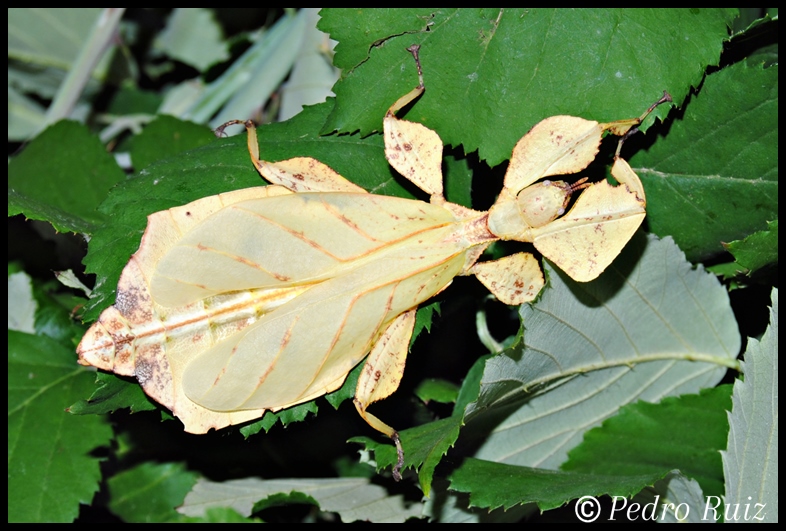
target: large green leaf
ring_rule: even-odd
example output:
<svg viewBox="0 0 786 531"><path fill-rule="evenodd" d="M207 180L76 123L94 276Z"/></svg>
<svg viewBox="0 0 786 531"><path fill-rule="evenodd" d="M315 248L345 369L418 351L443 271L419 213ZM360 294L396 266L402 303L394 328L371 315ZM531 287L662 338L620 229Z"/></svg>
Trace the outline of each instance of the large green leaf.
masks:
<svg viewBox="0 0 786 531"><path fill-rule="evenodd" d="M755 232L743 240L730 242L726 247L734 256L737 264L748 272L752 272L769 265L773 265L777 266L778 260L778 220L767 222L768 228L767 230Z"/></svg>
<svg viewBox="0 0 786 531"><path fill-rule="evenodd" d="M647 194L648 223L652 232L662 236L671 235L690 260L701 260L725 250L721 243L741 239L756 231L767 229L766 222L778 219L778 67L764 68L760 65L741 62L707 76L700 92L688 101L683 115L672 124L666 136L657 140L649 150L636 153L629 161L642 180Z"/></svg>
<svg viewBox="0 0 786 531"><path fill-rule="evenodd" d="M88 454L97 447L108 444L112 430L100 416L72 416L65 411L68 405L89 393L93 386L94 374L78 366L72 350L49 338L8 330L8 522L71 522L79 513L79 504L90 504L101 477L98 460Z"/></svg>
<svg viewBox="0 0 786 531"><path fill-rule="evenodd" d="M183 502L186 495L196 482L197 474L186 470L184 465L177 463L156 464L149 462L145 462L135 467L124 471L110 478L108 482L110 498L109 508L112 512L126 521L134 523L176 521L185 520L174 509Z"/></svg>
<svg viewBox="0 0 786 531"><path fill-rule="evenodd" d="M729 415L730 429L727 450L722 453L724 472L726 482L725 503L741 508L734 513L734 520L741 520L743 507L763 505L763 511L751 509L761 516L761 521L778 522L778 289L773 289L772 294L772 307L770 313L770 326L760 340L750 338L743 365L744 379L735 381L732 399L733 407Z"/></svg>
<svg viewBox="0 0 786 531"><path fill-rule="evenodd" d="M718 64L722 44L734 11L714 9L599 9L586 10L486 9L383 10L323 10L319 27L340 42L334 62L345 70L341 81L334 87L338 103L324 130L368 133L380 129L383 113L395 100L418 84L414 61L404 48L420 43L426 91L406 117L438 131L446 145L463 145L465 152L475 151L493 167L509 157L515 142L539 121L551 115L566 114L607 121L638 116L667 89L679 105L692 87L700 85L706 66ZM664 117L668 109L660 109L655 114Z"/></svg>
<svg viewBox="0 0 786 531"><path fill-rule="evenodd" d="M700 269L693 269L672 241L637 235L605 273L592 283L577 283L550 266L545 267L551 283L537 303L521 307L525 338L518 346L487 361L478 400L467 407L467 422L461 436L484 438L475 456L482 459L539 468L557 468L565 459L569 450L580 443L585 432L616 412L622 405L639 400L657 401L664 397L695 392L718 383L729 366L734 366L741 343L726 291L714 277Z"/></svg>
<svg viewBox="0 0 786 531"><path fill-rule="evenodd" d="M499 507L507 508L524 503L537 503L541 511L558 507L572 499L587 496L606 494L624 497L630 497L641 489L642 485L653 484L665 474L655 473L631 476L598 475L564 472L517 466L469 458L451 476L451 490L470 493L470 507L480 507L492 509Z"/></svg>
<svg viewBox="0 0 786 531"><path fill-rule="evenodd" d="M686 475L698 480L705 494L719 496L723 494L723 476L720 451L725 448L728 435L726 412L731 406L731 385L725 385L704 390L699 394L683 395L679 397L665 397L658 405L642 401L622 407L619 414L608 419L599 427L586 432L582 443L570 452L570 458L560 467L567 471L602 474L640 474L678 469Z"/></svg>
<svg viewBox="0 0 786 531"><path fill-rule="evenodd" d="M107 193L108 189L126 177L95 135L91 134L85 126L72 121L62 121L48 128L29 144L20 155L10 160L8 168L8 216L23 213L27 218L48 220L58 231L90 232L102 223L104 217L95 210Z"/></svg>
<svg viewBox="0 0 786 531"><path fill-rule="evenodd" d="M143 170L152 163L210 143L215 140L215 135L208 127L177 119L167 115L161 115L147 125L141 133L133 138L129 152L133 166L138 170Z"/></svg>

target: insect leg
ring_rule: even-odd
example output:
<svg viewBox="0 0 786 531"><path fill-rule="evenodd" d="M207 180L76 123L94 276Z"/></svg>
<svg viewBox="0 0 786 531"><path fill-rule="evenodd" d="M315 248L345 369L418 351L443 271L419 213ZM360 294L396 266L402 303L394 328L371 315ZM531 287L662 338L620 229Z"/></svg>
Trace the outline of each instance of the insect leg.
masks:
<svg viewBox="0 0 786 531"><path fill-rule="evenodd" d="M397 118L395 113L421 95L425 89L418 54L419 46L414 45L407 49L414 55L418 67L419 85L407 94L398 99L388 110L383 121L386 157L391 166L407 179L432 196L431 203L442 205L445 201L443 193L443 177L441 169L443 144L437 133L421 124Z"/></svg>
<svg viewBox="0 0 786 531"><path fill-rule="evenodd" d="M626 139L638 131L638 127L651 112L658 106L664 103L673 101L671 95L665 90L662 96L647 109L640 117L628 119L619 120L607 123L601 125L604 131L608 131L613 134L621 137L618 146L615 157L619 157L622 145Z"/></svg>
<svg viewBox="0 0 786 531"><path fill-rule="evenodd" d="M249 120L244 122L237 120L232 120L215 129L218 135L229 125L241 124L246 126L248 147L252 162L257 170L265 179L274 184L283 186L294 192L340 192L367 193L363 188L352 183L324 163L310 157L298 157L274 163L268 162L260 159L258 142L255 125Z"/></svg>
<svg viewBox="0 0 786 531"><path fill-rule="evenodd" d="M411 336L414 328L416 309L411 309L396 317L376 341L366 361L357 385L354 402L359 413L370 426L392 438L397 448L398 460L393 470L393 476L397 481L401 479L400 471L404 463L404 456L398 434L394 429L381 421L366 410L369 405L391 395L398 387L402 378Z"/></svg>
<svg viewBox="0 0 786 531"><path fill-rule="evenodd" d="M544 285L544 278L537 259L530 253L517 253L497 260L477 263L469 270L502 302L509 305L519 305L533 300Z"/></svg>

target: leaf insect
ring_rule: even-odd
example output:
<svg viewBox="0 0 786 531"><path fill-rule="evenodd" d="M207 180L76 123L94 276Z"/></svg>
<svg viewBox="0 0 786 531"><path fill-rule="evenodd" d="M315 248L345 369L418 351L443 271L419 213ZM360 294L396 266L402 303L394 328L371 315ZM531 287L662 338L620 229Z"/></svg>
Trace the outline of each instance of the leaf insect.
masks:
<svg viewBox="0 0 786 531"><path fill-rule="evenodd" d="M365 359L353 401L359 413L372 427L394 439L400 457L393 473L398 480L404 459L397 431L367 411L369 405L392 394L400 386L417 306L446 288L456 275L475 275L502 303L517 305L533 300L545 283L535 256L523 252L492 261L477 262L487 245L499 239L529 242L578 282L593 280L613 261L645 217L645 194L638 177L618 152L611 173L621 185L540 180L550 176L580 172L594 159L604 132L628 135L658 103L638 118L602 123L569 116L554 116L539 122L515 146L499 197L489 211L475 211L445 200L441 167L443 145L437 133L420 124L397 118L395 113L425 92L417 45L409 48L418 65L419 85L391 105L384 118L385 155L392 167L431 196L428 202L370 194L314 158L300 157L274 163L261 160L254 125L245 121L250 155L256 169L272 185L219 194L150 215L140 246L120 275L115 305L106 309L78 345L79 363L137 378L146 393L180 418L187 432L201 433L258 418L267 410L276 411L313 399L340 387L351 369ZM579 198L566 214L570 195L580 191Z"/></svg>

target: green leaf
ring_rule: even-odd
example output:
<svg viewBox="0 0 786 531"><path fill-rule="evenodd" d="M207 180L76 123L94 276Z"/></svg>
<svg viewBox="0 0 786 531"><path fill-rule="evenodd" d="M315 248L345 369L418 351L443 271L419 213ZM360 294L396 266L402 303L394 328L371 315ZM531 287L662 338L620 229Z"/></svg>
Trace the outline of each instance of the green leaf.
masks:
<svg viewBox="0 0 786 531"><path fill-rule="evenodd" d="M707 510L715 499L720 501L720 497L707 498L702 491L698 482L674 470L651 488L646 489L634 497L632 502L637 503L641 506L640 513L642 520L656 521L660 523L704 523L715 520L712 510Z"/></svg>
<svg viewBox="0 0 786 531"><path fill-rule="evenodd" d="M57 12L57 17L45 9L23 8L8 9L8 53L10 57L43 65L55 66L66 71L80 52L94 24L102 12L102 8L84 8L62 9Z"/></svg>
<svg viewBox="0 0 786 531"><path fill-rule="evenodd" d="M720 451L725 448L729 430L725 412L730 408L731 385L704 390L699 394L664 398L658 405L641 401L624 406L618 414L604 421L603 426L585 432L583 443L571 450L568 461L562 464L561 470L583 473L633 475L662 472L678 469L684 474L697 480L705 494L719 496L723 494L723 476Z"/></svg>
<svg viewBox="0 0 786 531"><path fill-rule="evenodd" d="M432 302L432 303L421 305L416 312L416 320L412 336L410 342L410 349L411 349L415 341L420 335L422 331L430 332L435 312L438 316L441 312L441 307L439 302Z"/></svg>
<svg viewBox="0 0 786 531"><path fill-rule="evenodd" d="M426 31L431 22L434 10L424 8L408 8L404 9L324 9L320 11L319 29L331 35L331 38L338 41L335 50L334 64L339 68L349 70L366 61L369 56L369 42L382 44L392 36L414 31Z"/></svg>
<svg viewBox="0 0 786 531"><path fill-rule="evenodd" d="M68 73L78 67L79 59L84 57L97 20L106 14L106 10L99 8L48 8L8 8L8 141L21 141L28 140L41 129L47 118L47 110L40 100L53 98L61 87ZM100 67L85 73L95 79L103 78L109 63L105 60ZM84 92L89 95L98 91L98 83L90 82Z"/></svg>
<svg viewBox="0 0 786 531"><path fill-rule="evenodd" d="M122 118L115 120L108 130L113 131L120 131L127 128L135 132L135 126L150 123L152 117L161 104L163 97L158 93L132 86L124 86L119 88L113 98L107 111ZM103 138L111 137L105 128L101 133ZM170 115L161 114L158 118Z"/></svg>
<svg viewBox="0 0 786 531"><path fill-rule="evenodd" d="M91 134L85 126L72 121L60 121L44 131L26 147L22 153L10 161L8 167L8 216L23 213L28 219L47 220L60 232L91 232L106 219L96 209L111 187L126 178L123 173L95 135Z"/></svg>
<svg viewBox="0 0 786 531"><path fill-rule="evenodd" d="M773 288L770 315L770 325L760 341L750 337L742 366L744 379L735 380L732 398L732 411L728 414L730 427L727 450L722 453L723 465L726 482L725 503L740 508L750 505L763 504L762 521L778 522L778 318L778 290ZM742 520L741 513L737 512L733 520Z"/></svg>
<svg viewBox="0 0 786 531"><path fill-rule="evenodd" d="M445 155L443 167L444 178L445 196L448 201L472 208L471 186L472 180L472 171L466 157L460 158L450 155Z"/></svg>
<svg viewBox="0 0 786 531"><path fill-rule="evenodd" d="M410 468L418 469L419 483L425 496L429 496L435 468L450 448L455 444L462 421L461 416L456 415L399 432L401 444L404 450L405 460L403 470ZM378 469L392 467L397 461L396 449L391 445L379 443L366 437L353 437L348 442L356 442L365 445L366 449L374 451L376 461Z"/></svg>
<svg viewBox="0 0 786 531"><path fill-rule="evenodd" d="M135 168L142 170L152 163L211 143L216 138L213 132L205 126L182 120L166 115L161 115L147 125L139 135L133 138L130 154Z"/></svg>
<svg viewBox="0 0 786 531"><path fill-rule="evenodd" d="M604 494L615 496L630 497L641 489L642 485L651 485L664 476L664 472L631 476L599 475L562 472L496 463L468 457L450 476L450 490L470 493L470 507L479 507L493 509L498 507L509 508L516 505L535 502L542 511L562 506L570 500L585 496L598 496Z"/></svg>
<svg viewBox="0 0 786 531"><path fill-rule="evenodd" d="M284 427L293 422L300 422L306 419L309 413L316 415L318 411L318 407L313 399L312 401L302 403L285 409L278 412L266 411L262 418L240 429L241 433L246 437L259 433L263 428L267 433L279 420Z"/></svg>
<svg viewBox="0 0 786 531"><path fill-rule="evenodd" d="M266 411L262 418L239 429L246 438L263 431L268 432L278 422L285 426L293 422L299 422L305 420L309 413L316 415L319 409L318 403L319 398L281 410L277 412ZM352 369L339 389L325 395L324 397L336 410L346 400L353 398L360 373L363 367L362 362Z"/></svg>
<svg viewBox="0 0 786 531"><path fill-rule="evenodd" d="M140 385L135 381L131 381L127 378L122 378L115 375L102 372L95 372L95 387L89 399L79 401L69 407L69 411L73 414L81 415L110 413L119 409L130 408L132 413L140 411L153 410L158 409L155 404L143 391Z"/></svg>
<svg viewBox="0 0 786 531"><path fill-rule="evenodd" d="M768 68L742 61L707 76L700 92L686 104L683 117L672 123L666 136L657 140L649 150L636 153L630 160L630 165L642 180L647 196L647 221L652 232L661 236L671 235L690 260L701 260L723 251L722 243L744 238L756 231L766 229L766 222L778 219L778 66Z"/></svg>
<svg viewBox="0 0 786 531"><path fill-rule="evenodd" d="M45 283L35 282L32 286L32 294L36 301L35 320L35 334L46 336L58 341L62 344L70 345L73 338L81 336L84 328L75 323L71 315L72 309L83 302L83 298L75 298L78 302L74 305L74 298L57 292L59 285L53 281ZM13 303L12 309L16 312L16 299L9 298Z"/></svg>
<svg viewBox="0 0 786 531"><path fill-rule="evenodd" d="M487 361L478 400L468 405L462 436L483 438L475 457L517 465L556 468L567 458L567 452L581 442L584 433L618 411L622 405L640 400L655 402L667 396L694 393L718 383L729 367L734 367L741 343L727 293L714 276L699 268L694 270L670 239L661 240L637 234L618 258L595 282L577 283L547 263L545 267L550 284L537 303L520 307L524 328L523 343Z"/></svg>
<svg viewBox="0 0 786 531"><path fill-rule="evenodd" d="M203 71L213 64L227 59L229 56L226 44L223 40L221 27L215 20L211 11L203 8L176 8L170 16L167 25L163 32L159 34L156 45L165 53L172 57L192 66L198 70Z"/></svg>
<svg viewBox="0 0 786 531"><path fill-rule="evenodd" d="M177 510L184 515L199 516L212 507L231 507L244 516L250 515L257 502L282 493L287 494L293 491L309 497L317 503L322 510L338 513L344 523L362 520L377 522L403 522L409 518L421 516L422 504L418 503L407 504L401 495L391 495L382 487L373 484L367 478L300 479L263 480L256 477L222 482L213 482L206 479L200 479Z"/></svg>
<svg viewBox="0 0 786 531"><path fill-rule="evenodd" d="M146 462L122 472L110 478L108 482L110 497L109 509L117 516L130 523L161 522L183 521L183 517L174 510L181 505L186 495L194 485L197 479L197 474L186 470L185 466L179 463L171 463L157 464Z"/></svg>
<svg viewBox="0 0 786 531"><path fill-rule="evenodd" d="M324 9L319 27L337 41L335 63L344 69L343 77L334 88L338 102L323 131L359 131L364 135L379 129L387 107L418 84L416 66L406 48L419 43L426 90L406 116L437 131L446 145L463 145L466 153L479 150L479 157L494 166L509 158L514 145L534 124L551 115L568 114L605 122L639 115L667 89L679 105L692 87L700 85L706 66L718 64L723 42L727 37L733 10L635 9L441 9L412 11L404 9L346 11ZM654 114L665 117L668 108L660 108Z"/></svg>
<svg viewBox="0 0 786 531"><path fill-rule="evenodd" d="M297 504L308 505L313 505L318 508L320 504L313 498L306 494L294 490L287 493L279 493L273 494L255 503L252 509L251 513L255 513L270 508Z"/></svg>
<svg viewBox="0 0 786 531"><path fill-rule="evenodd" d="M459 393L459 387L452 382L441 379L430 378L422 381L418 386L415 391L416 396L421 400L426 403L433 401L441 403L454 403Z"/></svg>
<svg viewBox="0 0 786 531"><path fill-rule="evenodd" d="M502 508L492 510L476 507L470 507L470 494L447 490L448 482L442 479L425 501L424 514L434 521L441 523L506 523L521 522L537 513L537 509L533 504L515 506L506 510Z"/></svg>
<svg viewBox="0 0 786 531"><path fill-rule="evenodd" d="M97 447L108 444L112 434L110 428L101 417L75 417L66 413L66 407L89 392L93 385L93 373L77 366L74 351L49 338L8 330L8 522L70 522L79 514L79 504L90 504L101 477L98 460L88 454Z"/></svg>
<svg viewBox="0 0 786 531"><path fill-rule="evenodd" d="M751 273L765 266L778 263L778 220L767 223L769 230L756 232L747 237L743 240L730 242L726 247L734 256L738 265Z"/></svg>
<svg viewBox="0 0 786 531"><path fill-rule="evenodd" d="M241 515L236 511L230 508L215 507L217 508L209 508L202 517L196 518L185 518L185 522L204 523L261 523L261 520L254 518L247 518Z"/></svg>
<svg viewBox="0 0 786 531"><path fill-rule="evenodd" d="M488 354L477 359L468 372L463 382L453 410L453 415L463 414L467 405L477 400L480 389L480 385L487 360L494 355Z"/></svg>

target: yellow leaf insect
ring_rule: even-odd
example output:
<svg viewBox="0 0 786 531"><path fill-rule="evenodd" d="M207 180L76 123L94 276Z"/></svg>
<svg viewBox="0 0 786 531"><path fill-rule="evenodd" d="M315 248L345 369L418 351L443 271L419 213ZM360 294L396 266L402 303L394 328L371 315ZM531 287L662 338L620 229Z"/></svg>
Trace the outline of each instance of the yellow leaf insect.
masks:
<svg viewBox="0 0 786 531"><path fill-rule="evenodd" d="M249 149L254 166L272 185L224 193L150 215L139 249L120 275L115 305L105 310L78 346L79 363L137 378L146 393L181 419L187 432L200 433L244 422L318 397L339 388L352 368L365 358L354 400L358 412L371 426L394 439L399 451L396 478L404 460L396 431L366 411L369 405L394 393L401 380L418 305L445 289L456 275L475 275L499 300L512 306L533 300L545 283L536 257L524 252L493 261L476 262L488 245L499 239L529 242L578 282L593 280L613 261L646 216L644 191L636 174L618 155L611 172L621 185L539 181L545 177L580 172L595 158L604 131L625 136L653 109L638 118L603 124L571 116L554 116L540 122L516 144L499 198L488 212L476 211L445 201L442 185L442 143L438 134L422 125L397 118L394 114L425 91L418 61L420 85L391 106L384 119L385 158L400 173L430 195L430 202L369 194L314 158L301 157L273 163L261 160L254 125L246 121ZM582 191L570 211L565 213L571 194ZM417 46L410 49L417 61Z"/></svg>

